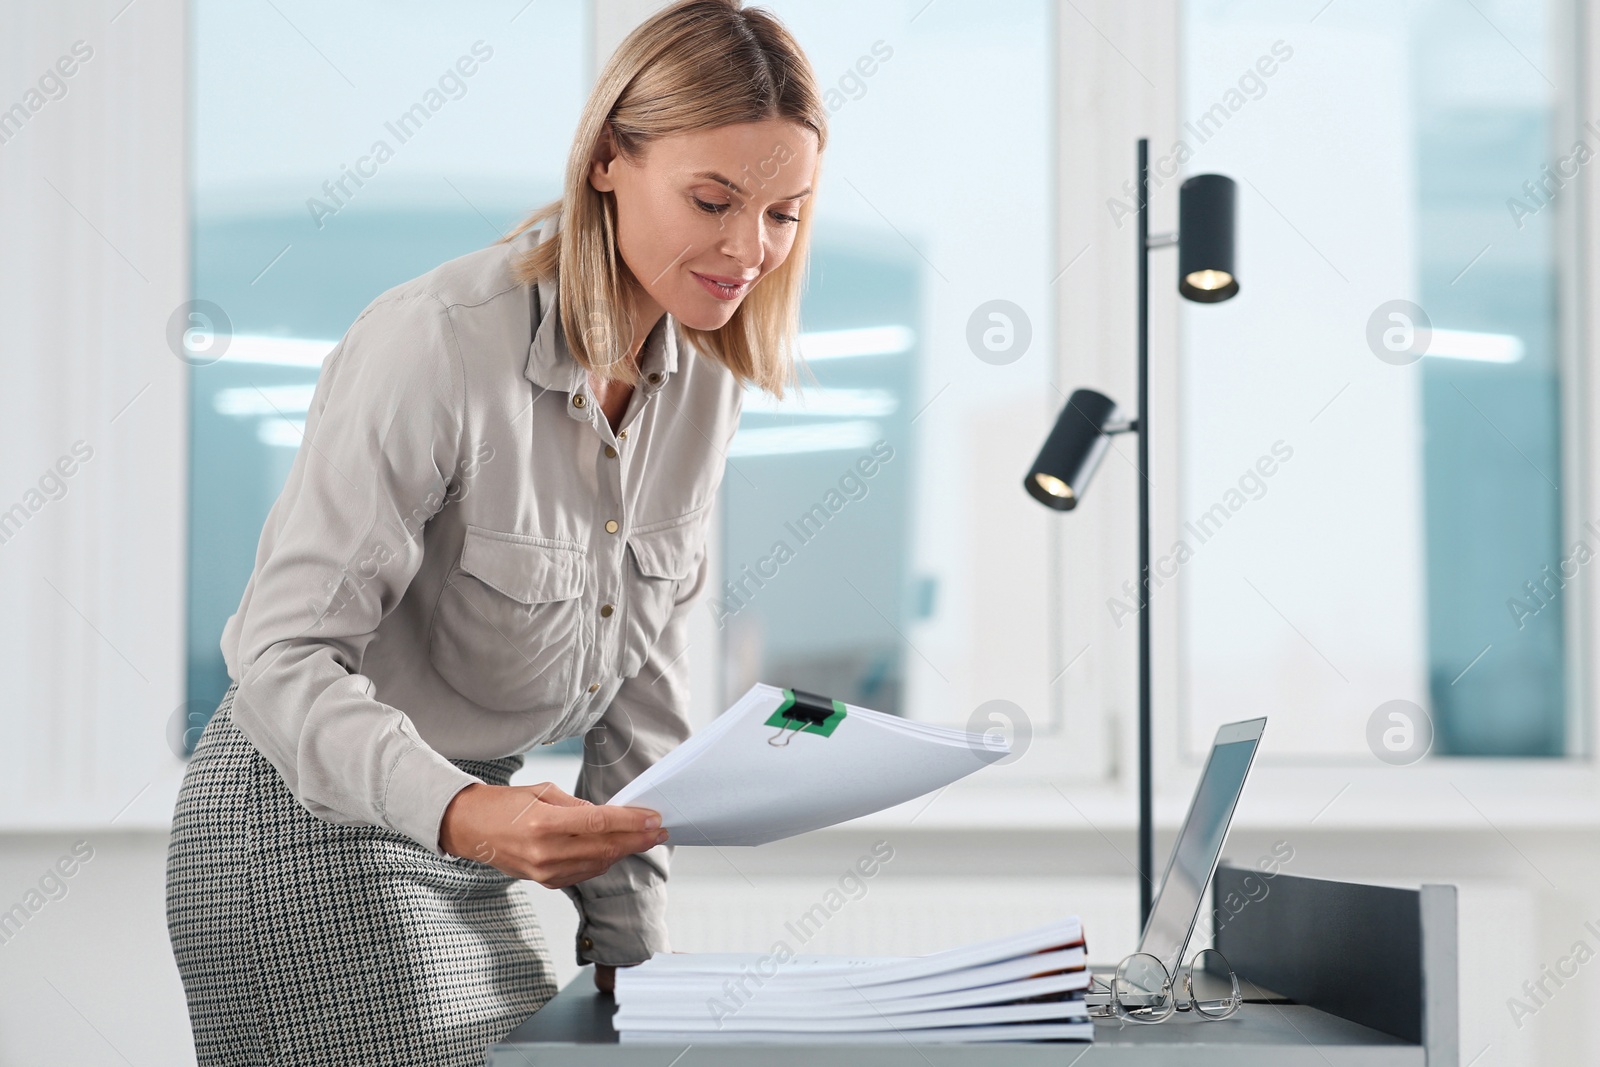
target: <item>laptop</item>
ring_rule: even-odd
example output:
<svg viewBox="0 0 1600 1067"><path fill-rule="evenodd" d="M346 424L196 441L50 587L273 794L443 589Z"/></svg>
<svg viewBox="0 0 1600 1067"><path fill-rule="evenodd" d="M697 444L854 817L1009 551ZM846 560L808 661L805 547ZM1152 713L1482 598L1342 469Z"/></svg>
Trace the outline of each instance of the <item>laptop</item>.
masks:
<svg viewBox="0 0 1600 1067"><path fill-rule="evenodd" d="M1157 957L1175 979L1200 915L1204 894L1218 865L1225 839L1266 723L1265 717L1220 726L1163 877L1136 950ZM1093 980L1096 992L1105 992L1108 984L1098 976Z"/></svg>

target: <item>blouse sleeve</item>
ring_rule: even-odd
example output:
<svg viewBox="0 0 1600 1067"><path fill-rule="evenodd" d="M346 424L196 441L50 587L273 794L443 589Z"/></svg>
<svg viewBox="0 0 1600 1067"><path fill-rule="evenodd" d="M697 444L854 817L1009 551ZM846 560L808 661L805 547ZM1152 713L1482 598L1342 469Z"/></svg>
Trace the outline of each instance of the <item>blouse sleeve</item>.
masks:
<svg viewBox="0 0 1600 1067"><path fill-rule="evenodd" d="M707 582L708 564L702 543L696 567L676 599L673 611L637 674L625 680L603 715L584 736L584 760L574 795L600 805L688 737L690 612ZM577 961L623 966L641 963L655 953L669 950L666 923L666 884L672 847L669 843L624 857L601 875L564 890L578 908Z"/></svg>
<svg viewBox="0 0 1600 1067"><path fill-rule="evenodd" d="M287 482L267 518L244 603L227 624L222 645L236 648L234 720L307 810L329 822L383 826L407 835L439 855L438 830L444 810L457 791L476 780L427 746L405 713L376 699L374 682L362 674L363 659L380 620L394 608L423 562L422 526L442 507L459 458L465 391L463 366L444 304L431 294L383 296L362 313L324 364Z"/></svg>
<svg viewBox="0 0 1600 1067"><path fill-rule="evenodd" d="M717 509L707 505L699 534L700 547L689 575L678 592L671 615L637 673L623 682L604 715L584 736L584 762L574 794L601 805L688 737L690 615L708 584L709 565L704 538ZM602 875L564 890L578 908L580 919L576 937L577 961L623 966L641 963L655 953L669 951L666 918L669 863L673 845L666 844L623 858ZM724 464L738 425L743 393L735 391L729 430L714 460Z"/></svg>

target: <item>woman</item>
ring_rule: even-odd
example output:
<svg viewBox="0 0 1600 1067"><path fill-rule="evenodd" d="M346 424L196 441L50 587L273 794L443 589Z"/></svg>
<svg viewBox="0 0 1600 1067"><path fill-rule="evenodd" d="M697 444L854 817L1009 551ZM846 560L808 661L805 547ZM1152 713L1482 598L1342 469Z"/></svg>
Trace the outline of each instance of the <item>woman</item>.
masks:
<svg viewBox="0 0 1600 1067"><path fill-rule="evenodd" d="M664 915L668 849L655 812L605 805L610 795L686 737L688 610L706 582L705 533L747 383L779 395L791 379L813 183L827 132L811 67L788 32L769 14L725 0L688 0L661 11L625 39L598 79L578 127L561 196L504 240L385 292L362 313L324 364L291 473L264 526L253 573L221 642L233 683L198 744L178 800L168 866L168 919L202 1064L479 1064L485 1050L555 993L546 945L516 878L564 889L580 911L577 954L609 989L614 971L667 949ZM528 747L583 735L585 760L575 791L506 784Z"/></svg>

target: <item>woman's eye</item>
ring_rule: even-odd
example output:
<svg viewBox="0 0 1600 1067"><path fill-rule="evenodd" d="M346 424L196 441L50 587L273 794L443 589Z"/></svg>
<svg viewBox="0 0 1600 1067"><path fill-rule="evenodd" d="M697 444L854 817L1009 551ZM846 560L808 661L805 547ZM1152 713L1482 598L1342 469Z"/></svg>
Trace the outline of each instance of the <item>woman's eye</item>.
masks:
<svg viewBox="0 0 1600 1067"><path fill-rule="evenodd" d="M729 204L720 204L703 201L697 197L693 197L694 202L698 208L707 213L712 214L720 214L728 208Z"/></svg>
<svg viewBox="0 0 1600 1067"><path fill-rule="evenodd" d="M771 216L774 220L786 225L798 223L798 217L782 214L774 211Z"/></svg>

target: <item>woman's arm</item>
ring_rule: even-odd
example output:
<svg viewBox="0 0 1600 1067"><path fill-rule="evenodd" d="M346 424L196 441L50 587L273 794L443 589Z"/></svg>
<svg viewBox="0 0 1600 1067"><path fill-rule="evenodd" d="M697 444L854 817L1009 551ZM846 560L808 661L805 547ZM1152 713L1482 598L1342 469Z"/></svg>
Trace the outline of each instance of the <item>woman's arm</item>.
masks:
<svg viewBox="0 0 1600 1067"><path fill-rule="evenodd" d="M308 411L302 444L262 532L256 566L240 609L229 621L222 642L237 673L234 719L307 810L331 822L385 826L406 834L436 852L441 813L458 791L477 780L426 745L405 713L376 699L374 683L360 671L378 623L398 603L423 561L423 525L442 508L460 457L466 379L444 304L430 293L414 290L382 296L363 312L325 363Z"/></svg>
<svg viewBox="0 0 1600 1067"><path fill-rule="evenodd" d="M702 544L690 579L685 581L668 620L637 673L624 681L602 717L584 737L585 761L574 792L580 798L600 805L690 735L686 716L689 696L689 616L707 582L708 565ZM670 844L623 858L603 874L565 889L581 913L576 943L578 963L597 963L596 983L609 979L598 967L627 966L643 962L656 952L667 951L666 888L670 850Z"/></svg>

